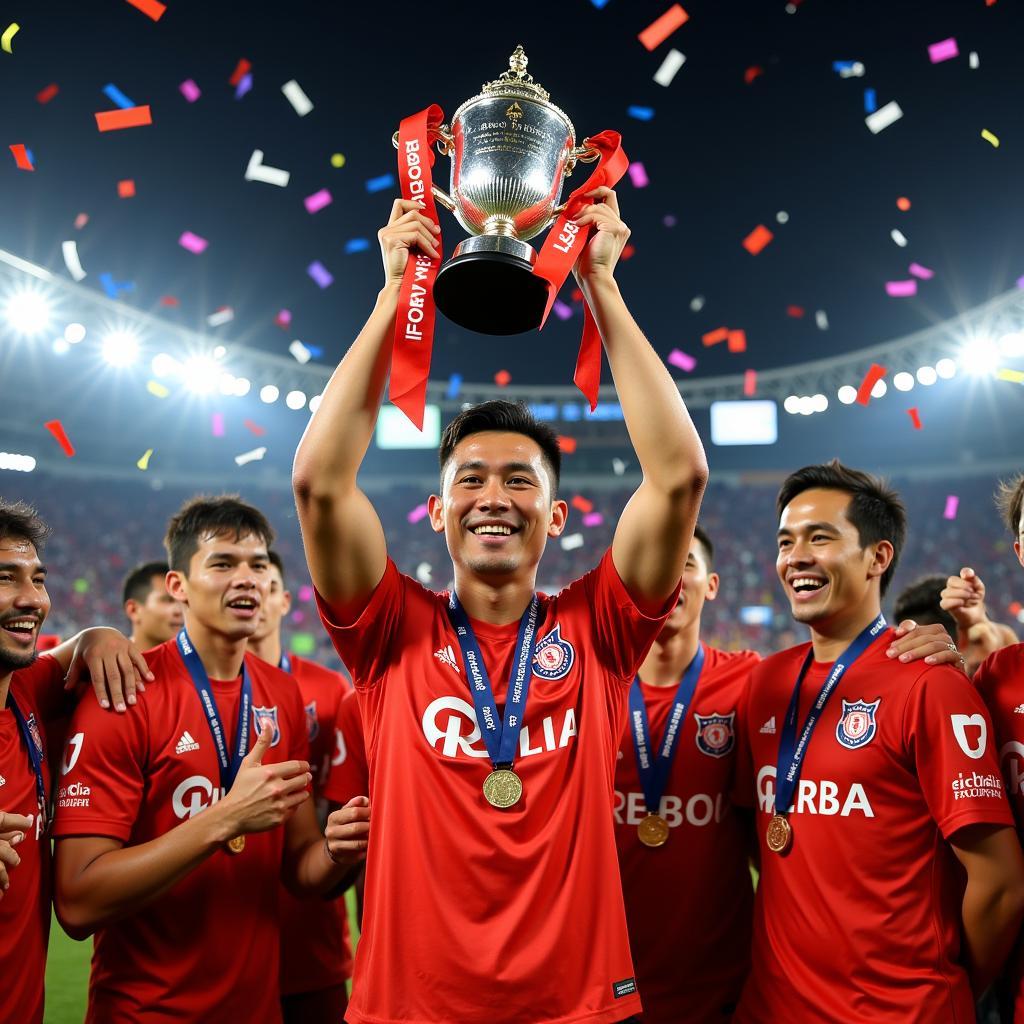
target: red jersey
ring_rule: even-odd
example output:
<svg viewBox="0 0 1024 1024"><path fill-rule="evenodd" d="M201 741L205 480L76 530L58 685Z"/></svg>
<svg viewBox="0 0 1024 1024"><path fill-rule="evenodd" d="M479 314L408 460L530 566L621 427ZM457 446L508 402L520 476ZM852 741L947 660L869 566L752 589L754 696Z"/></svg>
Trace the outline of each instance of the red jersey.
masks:
<svg viewBox="0 0 1024 1024"><path fill-rule="evenodd" d="M344 897L327 900L317 898L299 899L281 885L281 995L287 995L315 991L341 984L352 974L352 953ZM298 685L304 707L310 752L309 759L314 780L314 798L321 799L335 744L335 725L341 698L351 687L342 675L316 663L290 654L291 674Z"/></svg>
<svg viewBox="0 0 1024 1024"><path fill-rule="evenodd" d="M974 682L986 703L992 718L995 734L994 738L1011 807L1017 824L1018 834L1024 836L1024 644L1016 644L994 652L982 664L974 676ZM1011 959L1008 971L1014 1003L1014 1021L1024 1021L1024 941L1020 941Z"/></svg>
<svg viewBox="0 0 1024 1024"><path fill-rule="evenodd" d="M0 1024L39 1024L43 1020L45 967L51 914L50 842L40 820L36 776L12 709L0 706L0 809L9 813L34 816L33 825L15 848L22 863L8 870L10 886L0 900L0 963L4 964L4 996L0 1003ZM53 704L52 695L61 693L64 673L57 659L43 655L27 668L13 672L9 691L44 753L42 767L47 799L50 792L50 769L45 754L43 722L49 706Z"/></svg>
<svg viewBox="0 0 1024 1024"><path fill-rule="evenodd" d="M487 804L481 788L491 768L464 670L456 633L446 613L447 595L430 592L399 572L392 561L356 623L339 627L321 599L320 614L354 680L360 703L368 761L373 821L366 868L363 932L358 948L349 1024L452 1024L554 1024L619 1022L641 1010L631 963L611 815L614 769L630 682L665 618L647 616L632 602L608 554L597 568L553 598L541 595L533 673L515 764L524 792L515 806L502 812ZM472 622L499 707L505 698L519 623L500 625Z"/></svg>
<svg viewBox="0 0 1024 1024"><path fill-rule="evenodd" d="M97 931L91 971L87 1023L92 1024L147 1024L175 1019L217 1024L280 1021L278 981L279 935L278 895L284 828L246 836L245 850L236 856L220 850L138 913ZM110 837L137 846L166 833L222 797L216 749L202 705L173 638L145 654L155 679L125 716L103 711L95 700L82 700L74 715L66 751L55 828L57 838L86 835ZM293 678L248 654L244 659L253 689L251 736L267 718L276 727L264 764L308 757L306 716ZM240 678L229 681L209 680L228 741L234 739L241 689Z"/></svg>
<svg viewBox="0 0 1024 1024"><path fill-rule="evenodd" d="M369 792L368 769L357 693L352 689L341 700L335 731L335 747L324 795L331 802L343 806L351 799L357 796L367 796Z"/></svg>
<svg viewBox="0 0 1024 1024"><path fill-rule="evenodd" d="M793 688L810 645L804 644L768 658L752 670L738 771L748 803L756 803L761 873L756 899L751 972L735 1019L738 1024L868 1021L907 1024L974 1024L974 1001L966 972L959 961L963 872L947 842L959 829L973 824L1013 824L998 770L997 754L983 702L967 678L953 668L889 660L885 653L894 636L887 628L843 675L822 713L808 747L790 817L793 844L784 856L768 850L764 831L773 812L779 740ZM813 663L801 688L797 722L801 728L830 670L830 664Z"/></svg>
<svg viewBox="0 0 1024 1024"><path fill-rule="evenodd" d="M632 730L624 730L616 774L614 817L631 946L646 1024L711 1024L730 1020L748 970L754 893L749 868L749 833L728 802L734 779L737 729L742 718L748 676L760 657L752 652L726 653L704 645L705 663L677 742L676 754L659 811L671 829L669 840L660 848L649 848L640 842L636 828L648 812L638 771ZM678 686L655 686L641 683L654 748L660 746Z"/></svg>

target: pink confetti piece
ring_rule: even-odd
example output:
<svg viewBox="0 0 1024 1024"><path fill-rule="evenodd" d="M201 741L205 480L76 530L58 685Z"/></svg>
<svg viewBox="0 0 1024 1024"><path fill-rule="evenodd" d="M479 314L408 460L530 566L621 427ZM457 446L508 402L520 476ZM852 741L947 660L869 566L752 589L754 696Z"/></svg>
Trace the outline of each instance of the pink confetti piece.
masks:
<svg viewBox="0 0 1024 1024"><path fill-rule="evenodd" d="M595 527L600 525L604 522L603 515L599 512L586 513L582 518L582 522L585 527Z"/></svg>
<svg viewBox="0 0 1024 1024"><path fill-rule="evenodd" d="M636 161L629 165L628 172L633 185L637 188L642 188L647 187L650 182L643 163Z"/></svg>
<svg viewBox="0 0 1024 1024"><path fill-rule="evenodd" d="M179 84L179 90L189 103L194 103L201 97L201 90L193 79L188 79Z"/></svg>
<svg viewBox="0 0 1024 1024"><path fill-rule="evenodd" d="M696 367L697 363L696 358L678 349L673 349L667 357L667 362L687 372L691 372Z"/></svg>
<svg viewBox="0 0 1024 1024"><path fill-rule="evenodd" d="M886 282L886 291L889 296L894 297L908 297L917 295L917 281L913 279L902 281L892 281Z"/></svg>
<svg viewBox="0 0 1024 1024"><path fill-rule="evenodd" d="M748 369L744 372L743 393L745 397L753 397L756 393L757 382L756 377L756 371L752 369Z"/></svg>
<svg viewBox="0 0 1024 1024"><path fill-rule="evenodd" d="M194 254L201 254L208 246L208 241L190 231L184 231L179 239L179 245Z"/></svg>
<svg viewBox="0 0 1024 1024"><path fill-rule="evenodd" d="M304 198L304 204L308 213L313 214L324 208L332 203L333 199L328 189L324 188Z"/></svg>
<svg viewBox="0 0 1024 1024"><path fill-rule="evenodd" d="M943 517L948 520L954 520L957 515L959 500L958 496L954 495L947 496Z"/></svg>
<svg viewBox="0 0 1024 1024"><path fill-rule="evenodd" d="M213 437L221 437L225 436L225 426L223 413L217 412L211 413L211 429Z"/></svg>
<svg viewBox="0 0 1024 1024"><path fill-rule="evenodd" d="M957 43L955 38L951 37L944 40L928 45L929 60L934 64L955 58L959 55Z"/></svg>
<svg viewBox="0 0 1024 1024"><path fill-rule="evenodd" d="M286 309L282 309L276 314L274 322L278 326L284 328L290 326L292 319L292 314L290 310Z"/></svg>
<svg viewBox="0 0 1024 1024"><path fill-rule="evenodd" d="M553 307L553 311L560 320L567 320L571 318L573 314L572 308L570 307L560 300L555 300Z"/></svg>
<svg viewBox="0 0 1024 1024"><path fill-rule="evenodd" d="M312 586L305 584L300 587L298 593L299 600L307 603L312 601L314 597L314 594Z"/></svg>
<svg viewBox="0 0 1024 1024"><path fill-rule="evenodd" d="M77 215L74 222L74 227L79 230L87 224L89 220L89 215L83 212Z"/></svg>
<svg viewBox="0 0 1024 1024"><path fill-rule="evenodd" d="M913 276L926 280L932 279L935 275L934 271L915 262L910 264L908 271Z"/></svg>
<svg viewBox="0 0 1024 1024"><path fill-rule="evenodd" d="M407 515L407 521L412 524L416 523L427 517L428 513L428 508L426 503L422 503L411 510Z"/></svg>

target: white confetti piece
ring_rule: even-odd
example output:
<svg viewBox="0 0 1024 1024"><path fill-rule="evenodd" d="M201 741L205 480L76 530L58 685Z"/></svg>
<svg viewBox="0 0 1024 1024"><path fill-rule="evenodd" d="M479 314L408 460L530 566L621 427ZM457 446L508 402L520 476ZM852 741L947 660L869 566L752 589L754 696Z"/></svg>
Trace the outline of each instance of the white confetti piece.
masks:
<svg viewBox="0 0 1024 1024"><path fill-rule="evenodd" d="M865 123L873 134L877 134L903 117L903 112L899 105L896 101L891 101L865 117Z"/></svg>
<svg viewBox="0 0 1024 1024"><path fill-rule="evenodd" d="M669 86L675 76L682 67L686 60L685 55L673 48L669 52L653 77L655 82L664 87Z"/></svg>
<svg viewBox="0 0 1024 1024"><path fill-rule="evenodd" d="M290 179L290 171L269 166L262 163L264 154L262 150L256 149L251 156L245 174L245 180L262 182L280 187L286 187Z"/></svg>
<svg viewBox="0 0 1024 1024"><path fill-rule="evenodd" d="M623 476L627 465L624 460L617 458L613 458L612 463L613 470L616 476Z"/></svg>
<svg viewBox="0 0 1024 1024"><path fill-rule="evenodd" d="M971 51L969 54L969 65L970 69L977 69L980 65L979 56L976 51Z"/></svg>
<svg viewBox="0 0 1024 1024"><path fill-rule="evenodd" d="M299 340L295 338L289 346L289 352L300 364L304 364L310 361L312 354L308 348Z"/></svg>
<svg viewBox="0 0 1024 1024"><path fill-rule="evenodd" d="M235 456L235 461L238 466L244 465L250 462L262 460L266 453L267 449L264 445L250 451Z"/></svg>
<svg viewBox="0 0 1024 1024"><path fill-rule="evenodd" d="M690 300L689 308L693 312L699 312L703 307L705 303L705 299L704 296L698 295Z"/></svg>
<svg viewBox="0 0 1024 1024"><path fill-rule="evenodd" d="M424 585L429 584L432 580L432 568L430 564L426 562L421 562L416 568L415 573L417 580Z"/></svg>
<svg viewBox="0 0 1024 1024"><path fill-rule="evenodd" d="M790 218L788 212L784 210L781 210L776 213L776 219L779 224L787 224Z"/></svg>
<svg viewBox="0 0 1024 1024"><path fill-rule="evenodd" d="M87 275L81 265L80 258L77 249L77 243L74 239L62 242L62 249L64 261L67 269L72 278L76 281L82 281Z"/></svg>
<svg viewBox="0 0 1024 1024"><path fill-rule="evenodd" d="M570 551L584 546L584 538L582 533L576 533L565 536L561 538L561 546L563 550Z"/></svg>
<svg viewBox="0 0 1024 1024"><path fill-rule="evenodd" d="M906 236L898 229L892 229L890 236L894 243L901 247L906 247L908 243Z"/></svg>
<svg viewBox="0 0 1024 1024"><path fill-rule="evenodd" d="M815 314L815 319L817 327L821 330L827 330L829 327L828 317L826 311L822 310L818 310Z"/></svg>
<svg viewBox="0 0 1024 1024"><path fill-rule="evenodd" d="M206 317L206 321L209 327L218 327L232 321L234 317L234 312L232 307L223 307Z"/></svg>
<svg viewBox="0 0 1024 1024"><path fill-rule="evenodd" d="M285 83L281 88L281 90L299 116L303 117L313 110L314 106L297 81L293 79Z"/></svg>

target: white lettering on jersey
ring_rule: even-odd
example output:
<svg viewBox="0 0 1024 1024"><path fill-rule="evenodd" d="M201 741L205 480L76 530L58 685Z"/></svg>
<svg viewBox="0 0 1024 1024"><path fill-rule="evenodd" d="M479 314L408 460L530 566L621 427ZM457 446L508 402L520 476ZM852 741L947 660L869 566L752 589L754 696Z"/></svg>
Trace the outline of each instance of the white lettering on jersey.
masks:
<svg viewBox="0 0 1024 1024"><path fill-rule="evenodd" d="M181 819L191 818L216 802L224 795L219 786L215 787L211 781L204 776L195 775L187 778L176 787L172 796L172 804L175 815Z"/></svg>
<svg viewBox="0 0 1024 1024"><path fill-rule="evenodd" d="M984 715L979 712L972 715L953 714L950 716L953 732L959 746L967 756L973 759L979 759L984 755L987 744L987 725ZM971 744L967 732L968 728L977 728L979 732L976 746Z"/></svg>
<svg viewBox="0 0 1024 1024"><path fill-rule="evenodd" d="M798 785L793 805L786 812L846 817L859 810L866 818L873 818L875 815L863 785L857 782L852 783L840 801L840 786L832 780L811 781L802 778ZM776 766L764 765L757 774L758 803L762 812L772 815L775 811L775 790Z"/></svg>
<svg viewBox="0 0 1024 1024"><path fill-rule="evenodd" d="M335 750L331 760L331 766L337 766L343 764L347 758L347 747L344 736L341 730L336 728L335 731Z"/></svg>
<svg viewBox="0 0 1024 1024"><path fill-rule="evenodd" d="M952 781L951 786L955 800L986 798L1001 799L1003 792L1003 785L1002 780L998 775L990 773L983 774L976 771L965 776L963 772L958 773L958 777Z"/></svg>
<svg viewBox="0 0 1024 1024"><path fill-rule="evenodd" d="M66 743L61 769L62 774L68 774L75 766L80 755L84 739L84 732L78 732L69 738Z"/></svg>
<svg viewBox="0 0 1024 1024"><path fill-rule="evenodd" d="M1024 743L1017 741L1008 741L1002 748L1000 752L1000 762L1005 762L1004 775L1006 782L1008 796L1019 796L1024 795Z"/></svg>
<svg viewBox="0 0 1024 1024"><path fill-rule="evenodd" d="M91 787L80 782L75 782L68 786L59 788L57 795L57 807L90 807Z"/></svg>
<svg viewBox="0 0 1024 1024"><path fill-rule="evenodd" d="M662 797L658 813L672 829L685 823L699 827L707 825L713 820L716 824L722 821L726 807L724 794L720 793L713 796L706 794L694 794L684 803L679 796L667 795ZM641 793L633 792L626 794L616 790L613 810L616 823L635 826L640 824L647 815L645 796Z"/></svg>

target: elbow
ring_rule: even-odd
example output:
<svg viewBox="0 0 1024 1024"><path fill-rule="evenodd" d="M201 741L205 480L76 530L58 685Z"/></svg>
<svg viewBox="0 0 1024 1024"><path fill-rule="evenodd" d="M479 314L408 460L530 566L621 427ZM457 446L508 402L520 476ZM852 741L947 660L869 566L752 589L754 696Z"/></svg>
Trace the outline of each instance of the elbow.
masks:
<svg viewBox="0 0 1024 1024"><path fill-rule="evenodd" d="M680 461L685 463L666 488L671 498L675 501L688 504L701 499L708 483L709 477L709 466L702 450L698 457Z"/></svg>
<svg viewBox="0 0 1024 1024"><path fill-rule="evenodd" d="M74 940L81 941L90 937L98 928L99 922L93 918L85 901L70 895L58 888L54 895L54 908L57 919L65 933Z"/></svg>

